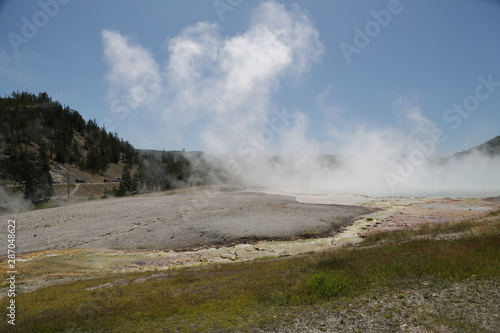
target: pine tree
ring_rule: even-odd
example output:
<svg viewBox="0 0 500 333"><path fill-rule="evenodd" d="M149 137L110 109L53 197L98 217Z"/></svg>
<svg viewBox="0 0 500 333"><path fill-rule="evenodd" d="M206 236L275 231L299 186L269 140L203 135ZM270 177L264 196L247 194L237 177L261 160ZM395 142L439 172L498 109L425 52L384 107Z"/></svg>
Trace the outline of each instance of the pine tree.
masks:
<svg viewBox="0 0 500 333"><path fill-rule="evenodd" d="M122 178L122 183L124 183L127 191L131 191L132 187L132 178L130 172L130 167L127 165L125 165L123 169Z"/></svg>
<svg viewBox="0 0 500 333"><path fill-rule="evenodd" d="M122 181L121 181L118 189L116 190L115 188L114 193L115 195L121 197L126 195L127 189L125 183Z"/></svg>

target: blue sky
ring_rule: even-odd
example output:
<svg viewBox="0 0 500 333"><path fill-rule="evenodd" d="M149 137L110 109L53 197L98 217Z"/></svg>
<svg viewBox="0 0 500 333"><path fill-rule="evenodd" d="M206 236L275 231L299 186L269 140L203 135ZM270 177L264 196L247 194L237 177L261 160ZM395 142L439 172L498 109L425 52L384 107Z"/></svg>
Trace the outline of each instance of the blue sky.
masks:
<svg viewBox="0 0 500 333"><path fill-rule="evenodd" d="M16 90L33 92L46 91L54 98L80 112L84 118L96 120L129 141L137 148L175 150L180 149L219 152L245 152L253 138L258 138L253 147L264 147L274 153L297 149L313 150L319 153L341 153L345 138L368 132L390 137L394 143L429 139L437 127L447 137L436 145L440 156L470 148L500 134L500 1L487 0L353 1L300 0L292 1L209 0L171 1L97 1L60 0L20 1L0 1L0 93L4 95ZM277 113L293 115L283 123L284 131L277 131L270 125ZM454 104L465 104L472 111L454 109Z"/></svg>

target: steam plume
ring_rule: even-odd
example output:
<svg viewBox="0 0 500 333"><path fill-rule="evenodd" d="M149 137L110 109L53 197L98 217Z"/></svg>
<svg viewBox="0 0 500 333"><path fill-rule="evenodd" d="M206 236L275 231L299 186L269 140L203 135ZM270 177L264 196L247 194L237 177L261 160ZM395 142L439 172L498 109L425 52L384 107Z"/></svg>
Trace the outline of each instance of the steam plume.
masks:
<svg viewBox="0 0 500 333"><path fill-rule="evenodd" d="M230 171L247 185L300 189L378 194L397 194L450 195L468 192L498 192L500 188L500 159L474 152L466 157L444 160L437 159L440 144L428 145L437 126L424 116L423 111L410 100L403 98L394 101L406 123L405 130L377 127L371 124L349 125L343 121L332 121L329 130L330 136L328 142L317 142L311 138L307 112L276 107L273 97L285 80L302 76L321 59L324 49L318 31L306 13L297 5L286 7L273 1L264 1L256 8L247 31L231 36L223 36L217 23L200 22L188 27L168 41L168 60L158 63L151 52L140 45L132 43L118 31L102 31L105 57L111 68L106 77L110 85L108 96L111 107L119 100L132 110L146 109L149 116L162 122L162 132L155 134L165 142L181 143L195 135L205 150L231 161ZM334 106L324 105L324 100L319 107L342 113Z"/></svg>

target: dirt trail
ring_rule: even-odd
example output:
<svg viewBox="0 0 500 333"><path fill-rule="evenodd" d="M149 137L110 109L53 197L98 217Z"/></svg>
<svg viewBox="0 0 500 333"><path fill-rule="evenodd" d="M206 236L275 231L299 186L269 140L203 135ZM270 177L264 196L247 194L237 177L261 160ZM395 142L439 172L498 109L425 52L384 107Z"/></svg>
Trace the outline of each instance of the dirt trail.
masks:
<svg viewBox="0 0 500 333"><path fill-rule="evenodd" d="M76 184L72 190L71 191L69 195L69 197L73 197L78 190L79 190L80 186L80 184Z"/></svg>

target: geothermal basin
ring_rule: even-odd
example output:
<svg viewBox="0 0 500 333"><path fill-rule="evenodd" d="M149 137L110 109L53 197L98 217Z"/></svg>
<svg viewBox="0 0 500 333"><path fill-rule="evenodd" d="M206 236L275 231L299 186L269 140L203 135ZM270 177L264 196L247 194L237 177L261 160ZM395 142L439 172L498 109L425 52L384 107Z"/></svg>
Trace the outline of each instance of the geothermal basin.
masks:
<svg viewBox="0 0 500 333"><path fill-rule="evenodd" d="M278 191L255 192L213 189L189 189L116 199L98 200L48 209L31 211L2 216L3 220L16 219L17 270L21 281L20 292L26 292L48 285L76 279L113 273L149 270L160 270L191 266L242 261L271 256L284 256L328 249L337 246L359 242L367 233L413 227L425 223L440 223L478 217L500 208L498 201L479 198L384 197L323 193L302 193L293 195ZM7 266L1 258L3 270Z"/></svg>

